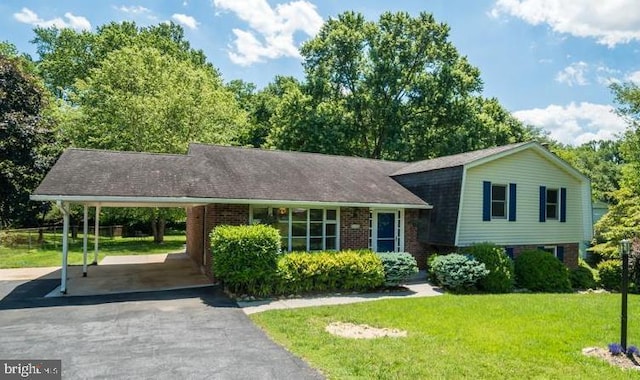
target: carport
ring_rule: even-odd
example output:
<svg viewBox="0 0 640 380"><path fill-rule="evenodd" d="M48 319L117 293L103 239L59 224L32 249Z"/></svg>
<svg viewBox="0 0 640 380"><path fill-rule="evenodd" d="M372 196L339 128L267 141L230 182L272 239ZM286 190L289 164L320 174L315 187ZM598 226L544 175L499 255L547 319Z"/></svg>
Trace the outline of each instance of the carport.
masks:
<svg viewBox="0 0 640 380"><path fill-rule="evenodd" d="M63 215L62 252L60 293L67 294L70 209L72 205L83 205L83 255L82 276L88 276L89 234L89 208L95 208L95 236L93 244L93 264L97 264L99 248L99 227L101 210L109 207L138 208L190 208L218 202L220 200L190 196L190 192L194 179L192 169L195 165L193 157L185 155L157 154L81 149L68 149L60 157L30 198L34 201L54 202Z"/></svg>

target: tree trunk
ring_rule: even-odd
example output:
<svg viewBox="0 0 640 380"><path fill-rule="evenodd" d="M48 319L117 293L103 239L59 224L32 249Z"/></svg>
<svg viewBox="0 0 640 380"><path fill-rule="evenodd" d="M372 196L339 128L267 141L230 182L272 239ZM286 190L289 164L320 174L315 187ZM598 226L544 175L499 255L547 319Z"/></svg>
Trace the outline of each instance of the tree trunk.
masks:
<svg viewBox="0 0 640 380"><path fill-rule="evenodd" d="M154 243L159 244L163 243L165 230L165 226L166 222L164 218L154 218L152 221L152 231L153 233Z"/></svg>

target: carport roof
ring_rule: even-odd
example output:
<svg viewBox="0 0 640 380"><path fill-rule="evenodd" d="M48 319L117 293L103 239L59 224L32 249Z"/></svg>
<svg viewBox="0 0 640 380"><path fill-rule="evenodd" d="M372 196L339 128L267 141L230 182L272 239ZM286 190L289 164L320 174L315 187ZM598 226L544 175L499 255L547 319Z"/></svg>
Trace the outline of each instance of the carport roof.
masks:
<svg viewBox="0 0 640 380"><path fill-rule="evenodd" d="M259 203L340 204L358 206L392 206L414 208L430 208L430 206L391 178L391 174L407 165L407 163L320 154L196 144L191 144L187 155L142 153L68 148L61 156L32 195L32 200L57 201L109 205L176 205L218 203Z"/></svg>

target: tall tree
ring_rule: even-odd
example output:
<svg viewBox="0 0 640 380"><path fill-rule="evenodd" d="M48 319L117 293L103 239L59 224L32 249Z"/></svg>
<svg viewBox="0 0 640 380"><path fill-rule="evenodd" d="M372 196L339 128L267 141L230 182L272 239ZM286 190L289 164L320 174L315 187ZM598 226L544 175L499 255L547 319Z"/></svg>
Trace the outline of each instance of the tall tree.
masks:
<svg viewBox="0 0 640 380"><path fill-rule="evenodd" d="M628 121L628 127L624 134L620 144L621 153L624 163L621 168L620 188L613 192L610 209L600 221L596 224L593 251L603 257L610 258L618 257L618 244L621 239L630 238L640 239L638 228L640 224L640 174L640 124L640 85L630 83L613 84L611 88L618 104L617 113Z"/></svg>
<svg viewBox="0 0 640 380"><path fill-rule="evenodd" d="M152 47L127 47L109 53L98 68L92 70L87 79L76 82L77 94L72 100L77 106L78 117L68 124L63 132L75 146L108 149L173 153L185 153L189 142L220 143L231 143L246 125L246 115L238 106L231 93L225 89L219 77L215 72L165 54Z"/></svg>
<svg viewBox="0 0 640 380"><path fill-rule="evenodd" d="M38 213L43 210L40 205L29 201L29 195L39 183L59 152L54 137L53 128L54 120L49 109L50 98L40 79L33 74L33 65L23 57L17 56L17 51L8 44L2 44L0 55L0 228L12 225L35 225L38 221Z"/></svg>
<svg viewBox="0 0 640 380"><path fill-rule="evenodd" d="M622 169L624 162L621 150L621 141L591 141L577 147L557 145L551 148L553 152L577 169L586 176L591 179L592 187L592 199L595 201L614 202L614 192L620 188L620 184L622 177Z"/></svg>
<svg viewBox="0 0 640 380"><path fill-rule="evenodd" d="M494 101L480 98L482 86L478 69L469 64L448 39L449 26L437 22L431 14L423 13L414 18L406 13L383 13L377 22L366 21L363 15L352 12L346 12L326 22L316 37L303 45L301 51L307 81L301 86L288 88L272 119L272 128L269 140L271 144L284 149L295 149L379 158L413 160L460 152L470 149L520 140L529 132Z"/></svg>
<svg viewBox="0 0 640 380"><path fill-rule="evenodd" d="M139 27L133 22L125 22L118 23L114 22L98 27L95 32L85 31L77 31L68 28L60 29L53 27L46 28L38 27L34 30L36 36L32 41L35 45L39 56L38 67L48 87L60 98L67 98L68 94L74 92L77 80L83 80L87 78L92 70L100 67L102 62L110 52L132 46L140 46L153 47L168 55L214 70L212 65L207 63L204 53L200 50L193 50L184 36L184 31L181 26L173 23L164 23L147 27Z"/></svg>

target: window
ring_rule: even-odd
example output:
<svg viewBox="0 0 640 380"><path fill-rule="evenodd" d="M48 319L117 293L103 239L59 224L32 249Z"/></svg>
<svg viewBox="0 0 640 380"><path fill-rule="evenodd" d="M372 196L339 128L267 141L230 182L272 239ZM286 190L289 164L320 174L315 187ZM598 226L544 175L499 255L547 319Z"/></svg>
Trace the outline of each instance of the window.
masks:
<svg viewBox="0 0 640 380"><path fill-rule="evenodd" d="M559 191L556 189L546 189L546 219L558 219L558 211L559 199L558 195Z"/></svg>
<svg viewBox="0 0 640 380"><path fill-rule="evenodd" d="M557 247L555 246L545 246L540 248L538 249L540 249L547 252L551 253L554 257L557 257Z"/></svg>
<svg viewBox="0 0 640 380"><path fill-rule="evenodd" d="M562 188L549 189L545 186L540 186L540 196L539 219L540 222L545 222L549 219L554 220L559 220L559 222L564 223L567 221L567 188L561 187Z"/></svg>
<svg viewBox="0 0 640 380"><path fill-rule="evenodd" d="M338 217L339 213L337 209L323 209L299 207L293 208L280 207L276 208L256 206L252 208L252 222L272 225L280 231L282 248L289 251L307 251L334 250L338 249Z"/></svg>
<svg viewBox="0 0 640 380"><path fill-rule="evenodd" d="M500 185L492 184L491 191L491 218L506 218L507 214L506 205L507 207L507 198L506 200L507 189L506 185Z"/></svg>
<svg viewBox="0 0 640 380"><path fill-rule="evenodd" d="M515 222L517 209L516 203L517 193L517 186L515 183L503 184L493 184L489 181L483 181L482 192L482 221L490 221L494 219L506 219L510 222Z"/></svg>

